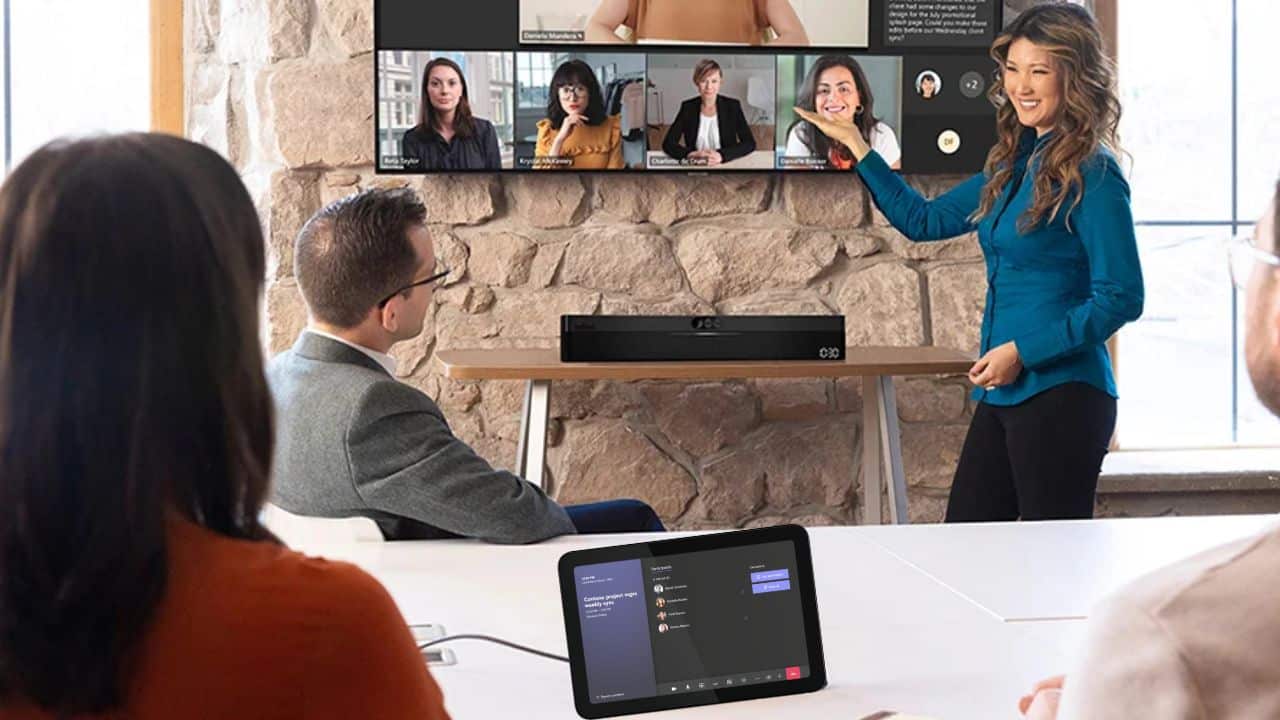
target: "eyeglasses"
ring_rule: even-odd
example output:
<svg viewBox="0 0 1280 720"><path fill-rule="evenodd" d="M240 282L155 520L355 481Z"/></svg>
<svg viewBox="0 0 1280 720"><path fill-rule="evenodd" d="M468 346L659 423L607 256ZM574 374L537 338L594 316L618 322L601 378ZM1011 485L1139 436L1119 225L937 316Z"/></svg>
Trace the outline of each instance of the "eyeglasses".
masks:
<svg viewBox="0 0 1280 720"><path fill-rule="evenodd" d="M398 289L379 302L377 308L383 308L392 299L397 295L418 286L428 285L444 278L450 274L451 270L447 268L443 268L440 272L435 273L424 279L406 285Z"/></svg>
<svg viewBox="0 0 1280 720"><path fill-rule="evenodd" d="M560 97L565 98L580 96L587 97L589 93L589 89L585 86L580 84L562 85L557 88L558 93Z"/></svg>
<svg viewBox="0 0 1280 720"><path fill-rule="evenodd" d="M1237 287L1244 290L1256 264L1261 263L1271 270L1280 269L1280 257L1274 253L1256 247L1252 235L1244 234L1230 238L1227 242L1227 248L1230 274L1232 282Z"/></svg>

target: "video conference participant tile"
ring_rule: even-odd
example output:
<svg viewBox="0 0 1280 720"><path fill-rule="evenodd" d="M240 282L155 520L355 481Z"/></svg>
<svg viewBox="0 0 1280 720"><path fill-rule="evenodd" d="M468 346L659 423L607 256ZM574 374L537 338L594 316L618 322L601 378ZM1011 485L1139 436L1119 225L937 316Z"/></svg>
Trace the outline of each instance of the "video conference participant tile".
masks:
<svg viewBox="0 0 1280 720"><path fill-rule="evenodd" d="M648 167L652 170L696 168L710 170L761 169L774 169L772 147L776 118L776 63L772 55L718 54L681 55L651 54L648 60Z"/></svg>
<svg viewBox="0 0 1280 720"><path fill-rule="evenodd" d="M607 170L644 169L645 80L645 56L640 53L605 53L523 52L516 55L516 170Z"/></svg>
<svg viewBox="0 0 1280 720"><path fill-rule="evenodd" d="M902 100L902 61L900 57L836 54L821 55L786 55L778 58L778 117L776 148L779 169L788 170L849 170L855 165L852 155L846 147L832 140L794 112L795 106L857 124L869 145L893 168L901 168L903 125Z"/></svg>
<svg viewBox="0 0 1280 720"><path fill-rule="evenodd" d="M375 61L379 100L376 121L379 170L414 172L469 170L494 171L514 168L514 52L380 50Z"/></svg>

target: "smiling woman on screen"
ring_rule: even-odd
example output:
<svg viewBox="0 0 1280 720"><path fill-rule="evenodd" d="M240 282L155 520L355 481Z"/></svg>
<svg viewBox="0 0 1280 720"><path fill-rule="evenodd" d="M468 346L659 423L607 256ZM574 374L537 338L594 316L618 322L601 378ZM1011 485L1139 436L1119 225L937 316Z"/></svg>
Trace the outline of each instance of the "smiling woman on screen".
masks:
<svg viewBox="0 0 1280 720"><path fill-rule="evenodd" d="M862 67L851 57L845 55L821 56L807 74L797 96L797 104L800 108L817 114L825 120L853 124L864 142L879 153L893 170L899 168L901 152L894 130L874 115L874 97ZM828 169L851 169L855 163L854 155L847 145L833 139L818 126L802 118L796 120L789 132L784 156L791 158L812 158L823 162Z"/></svg>

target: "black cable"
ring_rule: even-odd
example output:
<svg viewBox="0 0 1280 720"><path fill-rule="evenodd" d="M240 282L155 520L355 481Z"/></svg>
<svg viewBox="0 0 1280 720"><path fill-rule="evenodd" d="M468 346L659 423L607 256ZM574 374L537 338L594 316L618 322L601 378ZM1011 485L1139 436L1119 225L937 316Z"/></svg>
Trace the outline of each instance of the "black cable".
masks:
<svg viewBox="0 0 1280 720"><path fill-rule="evenodd" d="M555 654L535 649L492 636L477 634L457 634L443 637L418 645L419 650L425 649L432 646L456 640L481 640L495 643L550 659L566 662L570 662L568 657Z"/></svg>

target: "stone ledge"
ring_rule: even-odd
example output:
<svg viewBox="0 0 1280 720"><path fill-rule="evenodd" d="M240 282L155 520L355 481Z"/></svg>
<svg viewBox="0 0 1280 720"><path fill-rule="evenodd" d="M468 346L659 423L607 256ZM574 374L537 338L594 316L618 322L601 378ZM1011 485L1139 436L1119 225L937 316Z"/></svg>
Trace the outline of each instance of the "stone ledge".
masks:
<svg viewBox="0 0 1280 720"><path fill-rule="evenodd" d="M1231 448L1210 450L1121 451L1110 453L1104 461L1098 489L1099 495L1146 493L1262 492L1280 490L1280 449L1262 448Z"/></svg>

